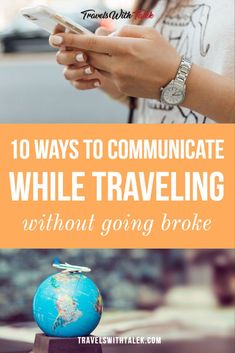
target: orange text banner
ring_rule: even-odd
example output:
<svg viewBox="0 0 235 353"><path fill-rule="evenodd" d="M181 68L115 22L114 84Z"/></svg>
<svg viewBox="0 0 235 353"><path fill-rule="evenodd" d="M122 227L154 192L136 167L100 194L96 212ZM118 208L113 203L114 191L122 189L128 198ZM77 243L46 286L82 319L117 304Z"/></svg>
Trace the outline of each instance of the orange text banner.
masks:
<svg viewBox="0 0 235 353"><path fill-rule="evenodd" d="M234 248L235 180L235 125L87 125L12 125L0 125L0 219L1 229L0 244L2 248Z"/></svg>

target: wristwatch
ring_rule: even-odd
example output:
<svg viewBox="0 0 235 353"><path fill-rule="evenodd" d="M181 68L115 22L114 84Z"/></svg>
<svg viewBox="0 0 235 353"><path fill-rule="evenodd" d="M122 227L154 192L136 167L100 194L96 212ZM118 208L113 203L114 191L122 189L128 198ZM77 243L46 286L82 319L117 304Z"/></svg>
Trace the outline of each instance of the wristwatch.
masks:
<svg viewBox="0 0 235 353"><path fill-rule="evenodd" d="M183 103L186 93L186 83L187 79L192 67L192 63L191 60L183 56L178 70L175 79L174 79L169 83L165 87L161 88L161 99L160 97L161 102L170 106L177 106Z"/></svg>

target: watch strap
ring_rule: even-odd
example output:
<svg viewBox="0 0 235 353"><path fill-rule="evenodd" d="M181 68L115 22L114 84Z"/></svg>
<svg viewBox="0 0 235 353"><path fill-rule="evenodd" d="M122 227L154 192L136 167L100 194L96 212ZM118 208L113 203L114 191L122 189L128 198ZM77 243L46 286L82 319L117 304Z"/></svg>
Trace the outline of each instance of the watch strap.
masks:
<svg viewBox="0 0 235 353"><path fill-rule="evenodd" d="M184 56L183 56L181 60L179 68L177 74L175 78L175 81L182 85L185 85L187 79L192 67L192 63L190 59L189 59Z"/></svg>

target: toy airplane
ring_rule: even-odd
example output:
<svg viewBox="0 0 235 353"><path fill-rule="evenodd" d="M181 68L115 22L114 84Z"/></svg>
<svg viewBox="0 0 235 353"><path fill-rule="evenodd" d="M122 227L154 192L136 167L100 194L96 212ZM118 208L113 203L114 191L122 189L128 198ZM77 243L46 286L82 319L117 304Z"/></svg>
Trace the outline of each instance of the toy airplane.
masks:
<svg viewBox="0 0 235 353"><path fill-rule="evenodd" d="M64 271L62 272L80 272L78 273L86 272L90 272L91 270L90 268L86 267L71 265L67 263L61 264L59 260L60 259L55 258L53 263L52 265L53 267L59 269Z"/></svg>

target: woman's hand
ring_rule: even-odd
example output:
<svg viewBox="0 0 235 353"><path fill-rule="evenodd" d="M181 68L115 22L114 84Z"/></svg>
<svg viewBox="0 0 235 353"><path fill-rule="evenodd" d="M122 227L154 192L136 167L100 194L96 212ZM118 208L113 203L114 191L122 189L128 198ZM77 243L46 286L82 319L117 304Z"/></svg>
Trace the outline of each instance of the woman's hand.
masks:
<svg viewBox="0 0 235 353"><path fill-rule="evenodd" d="M81 90L90 90L99 87L113 98L116 99L125 100L125 98L110 79L104 76L98 71L93 68L88 62L88 56L78 48L73 48L65 49L68 48L64 46L58 51L56 57L58 64L65 66L64 71L64 75L65 79L69 81L76 89ZM96 30L96 35L105 36L109 35L111 32L106 29L101 27ZM64 32L62 27L58 26L55 30L54 35L58 33Z"/></svg>
<svg viewBox="0 0 235 353"><path fill-rule="evenodd" d="M176 75L181 59L175 48L172 47L169 42L162 37L155 29L132 25L124 27L115 36L101 37L103 36L81 35L81 36L68 33L60 33L55 36L50 37L50 43L57 47L64 47L79 48L86 51L88 58L89 64L110 80L118 90L127 96L156 99L160 99L160 89L168 84ZM235 122L234 87L234 79L219 75L194 64L187 81L187 91L186 98L183 105L190 109L219 122Z"/></svg>
<svg viewBox="0 0 235 353"><path fill-rule="evenodd" d="M72 85L76 88L80 90L84 90L93 89L101 86L101 82L102 78L100 74L93 68L87 63L87 59L86 54L78 50L70 50L62 49L57 53L56 57L58 64L65 66L64 71L64 76L66 80L70 81Z"/></svg>
<svg viewBox="0 0 235 353"><path fill-rule="evenodd" d="M138 26L126 26L113 36L104 37L102 36L90 36L84 35L80 36L68 33L50 37L50 43L57 47L64 46L74 48L79 48L87 52L88 60L89 64L101 73L105 77L111 79L120 92L128 96L147 98L159 98L160 92L160 88L168 83L175 75L180 62L180 57L175 50L155 29Z"/></svg>

